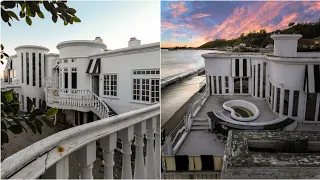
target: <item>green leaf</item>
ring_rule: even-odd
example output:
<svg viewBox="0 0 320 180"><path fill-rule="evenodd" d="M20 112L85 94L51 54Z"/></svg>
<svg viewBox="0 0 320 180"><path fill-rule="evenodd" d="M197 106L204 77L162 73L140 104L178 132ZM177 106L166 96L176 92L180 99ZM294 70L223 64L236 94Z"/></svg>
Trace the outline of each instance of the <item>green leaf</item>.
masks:
<svg viewBox="0 0 320 180"><path fill-rule="evenodd" d="M15 134L19 134L23 132L23 131L20 125L13 125L8 128L8 129Z"/></svg>
<svg viewBox="0 0 320 180"><path fill-rule="evenodd" d="M55 116L58 111L58 109L56 108L50 108L46 113L45 115L48 117L50 117Z"/></svg>
<svg viewBox="0 0 320 180"><path fill-rule="evenodd" d="M25 16L26 15L24 11L20 11L19 16L20 14L20 18L24 18Z"/></svg>
<svg viewBox="0 0 320 180"><path fill-rule="evenodd" d="M1 15L2 19L4 22L8 22L9 20L9 16L7 12L8 11L6 11L3 9L1 9Z"/></svg>
<svg viewBox="0 0 320 180"><path fill-rule="evenodd" d="M32 106L33 108L33 102L28 96L27 101L27 108L28 112L27 113L31 112Z"/></svg>
<svg viewBox="0 0 320 180"><path fill-rule="evenodd" d="M52 128L53 126L54 128L54 124L53 123L48 117L44 116L42 118L43 122L45 122L48 126Z"/></svg>
<svg viewBox="0 0 320 180"><path fill-rule="evenodd" d="M73 21L76 22L81 22L81 21L78 17L74 15L72 18Z"/></svg>
<svg viewBox="0 0 320 180"><path fill-rule="evenodd" d="M5 131L1 130L1 145L2 145L9 142L9 139L7 133Z"/></svg>
<svg viewBox="0 0 320 180"><path fill-rule="evenodd" d="M57 21L57 15L52 15L52 20L55 24Z"/></svg>
<svg viewBox="0 0 320 180"><path fill-rule="evenodd" d="M3 1L2 0L1 5L5 7L5 9L11 8L9 9L11 9L15 7L16 3L15 1Z"/></svg>
<svg viewBox="0 0 320 180"><path fill-rule="evenodd" d="M45 102L43 99L42 104L41 106L44 111L48 110L47 109L46 100Z"/></svg>
<svg viewBox="0 0 320 180"><path fill-rule="evenodd" d="M9 55L3 52L3 54L4 56L9 57ZM9 23L9 22L8 21L8 23Z"/></svg>
<svg viewBox="0 0 320 180"><path fill-rule="evenodd" d="M29 26L33 25L32 24L32 21L29 16L26 16L26 21Z"/></svg>
<svg viewBox="0 0 320 180"><path fill-rule="evenodd" d="M42 133L42 129L43 123L41 121L37 120L35 122L35 126L37 130L41 135Z"/></svg>
<svg viewBox="0 0 320 180"><path fill-rule="evenodd" d="M66 11L70 14L74 15L76 12L76 10L72 8L68 8Z"/></svg>
<svg viewBox="0 0 320 180"><path fill-rule="evenodd" d="M42 12L37 12L37 15L42 19L44 19L45 18Z"/></svg>
<svg viewBox="0 0 320 180"><path fill-rule="evenodd" d="M31 123L27 121L25 121L26 125L31 129L34 134L36 134L37 131L35 125L34 125Z"/></svg>
<svg viewBox="0 0 320 180"><path fill-rule="evenodd" d="M13 12L11 11L7 11L9 16L14 17L18 22L19 20L19 19L17 15Z"/></svg>
<svg viewBox="0 0 320 180"><path fill-rule="evenodd" d="M10 93L5 93L6 98L8 103L10 103L13 99L13 97L12 92Z"/></svg>
<svg viewBox="0 0 320 180"><path fill-rule="evenodd" d="M4 50L4 47L1 43L1 50Z"/></svg>
<svg viewBox="0 0 320 180"><path fill-rule="evenodd" d="M43 113L45 112L41 109L35 109L35 110L31 112L30 116L34 116L32 115L37 116L45 114Z"/></svg>

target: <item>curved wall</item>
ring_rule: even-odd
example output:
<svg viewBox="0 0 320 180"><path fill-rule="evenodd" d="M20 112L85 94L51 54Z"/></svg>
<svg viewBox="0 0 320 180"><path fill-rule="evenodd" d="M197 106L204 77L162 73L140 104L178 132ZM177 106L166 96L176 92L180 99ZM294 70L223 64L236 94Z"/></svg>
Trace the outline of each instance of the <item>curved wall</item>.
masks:
<svg viewBox="0 0 320 180"><path fill-rule="evenodd" d="M258 118L260 114L260 112L256 105L253 104L253 103L243 100L231 100L227 101L222 105L224 109L229 111L232 113L230 114L233 119L240 121L246 121L244 122L252 121ZM236 116L235 110L231 107L235 107L233 106L238 106L243 107L249 110L253 113L253 116L249 117L240 117Z"/></svg>
<svg viewBox="0 0 320 180"><path fill-rule="evenodd" d="M59 58L61 59L65 58L78 57L87 57L91 55L103 52L105 50L106 46L104 43L95 41L87 40L81 40L77 41L68 41L62 42L57 45L57 49L59 50Z"/></svg>

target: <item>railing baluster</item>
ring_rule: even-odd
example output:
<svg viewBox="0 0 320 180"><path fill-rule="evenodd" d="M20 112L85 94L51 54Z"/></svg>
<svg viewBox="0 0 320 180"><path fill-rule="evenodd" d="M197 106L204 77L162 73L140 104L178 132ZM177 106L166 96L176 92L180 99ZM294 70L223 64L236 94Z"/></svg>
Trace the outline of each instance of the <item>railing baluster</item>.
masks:
<svg viewBox="0 0 320 180"><path fill-rule="evenodd" d="M146 132L146 121L144 121L140 123L135 125L134 127L135 139L135 152L136 150L135 157L135 166L134 175L134 179L145 179L145 167L143 151L144 143L144 135Z"/></svg>
<svg viewBox="0 0 320 180"><path fill-rule="evenodd" d="M76 154L77 159L80 164L81 168L80 173L80 178L83 179L93 179L92 171L93 165L93 163L96 159L96 141L94 141L86 145L77 151Z"/></svg>
<svg viewBox="0 0 320 180"><path fill-rule="evenodd" d="M114 162L114 149L116 148L117 142L117 133L113 133L108 136L103 138L100 140L100 144L103 150L103 155L104 173L104 179L113 179L113 168L115 163Z"/></svg>
<svg viewBox="0 0 320 180"><path fill-rule="evenodd" d="M43 178L46 179L68 179L69 177L69 160L67 155L66 157L65 157L57 162L56 164L52 166L43 174Z"/></svg>
<svg viewBox="0 0 320 180"><path fill-rule="evenodd" d="M154 117L146 121L147 130L146 133L147 145L146 164L146 171L147 179L156 179L156 172L155 161L154 142L154 131L156 127L156 117Z"/></svg>
<svg viewBox="0 0 320 180"><path fill-rule="evenodd" d="M160 126L161 128L160 121L160 116L157 116L156 126L155 141L156 145L155 143L155 156L156 168L156 172L157 178L160 178L161 175L159 174L161 173L160 170L160 165L161 159L160 155L161 143L161 139L160 132L161 134Z"/></svg>
<svg viewBox="0 0 320 180"><path fill-rule="evenodd" d="M132 126L120 131L118 135L120 136L119 137L122 141L122 173L121 178L124 179L132 179L131 159L131 153L132 155L131 146L131 142L133 139L134 126Z"/></svg>

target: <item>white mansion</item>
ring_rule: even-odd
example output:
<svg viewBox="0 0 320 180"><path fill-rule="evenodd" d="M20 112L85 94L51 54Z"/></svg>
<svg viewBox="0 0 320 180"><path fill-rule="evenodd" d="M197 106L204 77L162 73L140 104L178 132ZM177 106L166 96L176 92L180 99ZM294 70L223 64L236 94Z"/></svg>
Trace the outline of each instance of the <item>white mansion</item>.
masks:
<svg viewBox="0 0 320 180"><path fill-rule="evenodd" d="M134 139L136 148L134 178L155 178L160 177L159 164L155 163L160 161L160 137L160 98L160 42L141 45L141 41L135 38L131 38L128 43L128 47L114 50L108 50L100 37L96 37L95 40L75 40L62 42L57 45L60 54L48 53L49 49L41 46L27 45L16 47L16 55L9 57L4 74L4 80L2 84L2 89L15 89L21 101L21 110L26 112L28 96L38 108L44 99L48 106L57 108L64 114L64 118L76 127L62 131L35 143L5 159L2 165L1 179L8 178L38 178L42 175L47 178L69 179L68 155L73 152L77 153L77 159L81 166L80 178L88 179L93 178L92 171L93 163L96 159L96 143L98 139L103 150L104 164L104 178L113 178L114 151L117 147L117 139L121 139L122 147L122 178L128 179L132 178L131 159L131 144ZM144 139L147 138L147 155L143 155ZM56 149L58 145L69 150L59 153ZM49 165L40 164L48 154L51 158L45 160Z"/></svg>

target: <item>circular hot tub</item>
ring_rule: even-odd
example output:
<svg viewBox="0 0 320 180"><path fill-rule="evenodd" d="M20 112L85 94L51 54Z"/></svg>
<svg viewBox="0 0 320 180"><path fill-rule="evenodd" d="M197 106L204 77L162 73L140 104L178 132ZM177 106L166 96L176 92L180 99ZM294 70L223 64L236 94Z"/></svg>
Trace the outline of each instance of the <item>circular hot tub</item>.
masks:
<svg viewBox="0 0 320 180"><path fill-rule="evenodd" d="M231 101L227 101L222 105L224 109L231 112L230 116L231 116L232 119L245 122L252 121L258 118L260 113L259 108L258 110L257 106L250 102L243 100L229 100Z"/></svg>

